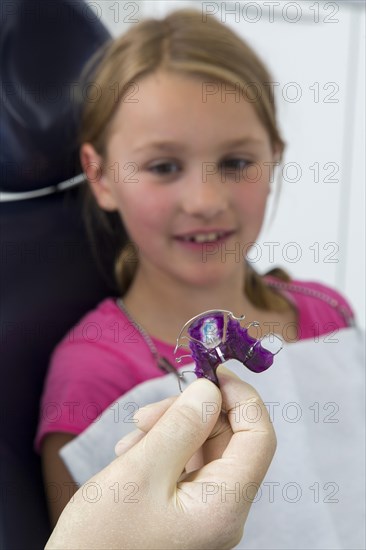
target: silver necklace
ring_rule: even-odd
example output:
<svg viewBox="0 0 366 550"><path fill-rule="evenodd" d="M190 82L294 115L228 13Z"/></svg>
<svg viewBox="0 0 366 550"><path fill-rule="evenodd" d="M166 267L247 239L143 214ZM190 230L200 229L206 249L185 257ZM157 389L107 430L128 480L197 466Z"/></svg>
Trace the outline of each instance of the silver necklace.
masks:
<svg viewBox="0 0 366 550"><path fill-rule="evenodd" d="M124 304L122 299L118 298L116 302L121 311L122 311L129 320L133 326L137 329L140 334L148 347L153 357L155 362L159 369L167 373L173 373L177 376L179 380L182 379L182 375L180 375L175 367L164 357L160 355L157 349L152 340L146 331L132 316L128 311Z"/></svg>

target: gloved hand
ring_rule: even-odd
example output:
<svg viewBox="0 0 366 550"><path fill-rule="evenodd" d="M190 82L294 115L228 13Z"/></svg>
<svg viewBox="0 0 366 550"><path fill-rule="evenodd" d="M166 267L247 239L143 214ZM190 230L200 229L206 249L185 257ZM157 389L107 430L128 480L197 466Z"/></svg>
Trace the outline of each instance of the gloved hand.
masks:
<svg viewBox="0 0 366 550"><path fill-rule="evenodd" d="M251 503L272 459L276 446L276 437L266 408L256 391L222 366L217 369L221 392L212 382L205 379L197 379L179 396L166 399L139 410L135 415L139 428L121 440L116 447L117 458L78 490L63 512L48 542L46 549L177 549L230 549L240 541Z"/></svg>

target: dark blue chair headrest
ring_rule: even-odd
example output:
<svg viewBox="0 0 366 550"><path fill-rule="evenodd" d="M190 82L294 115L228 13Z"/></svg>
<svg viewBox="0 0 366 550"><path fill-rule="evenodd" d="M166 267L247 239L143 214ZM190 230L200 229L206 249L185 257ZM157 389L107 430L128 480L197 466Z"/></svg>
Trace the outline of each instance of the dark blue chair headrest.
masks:
<svg viewBox="0 0 366 550"><path fill-rule="evenodd" d="M93 11L81 0L13 0L2 3L1 10L0 49L0 110L1 114L0 129L0 171L1 191L12 192L30 191L58 184L80 174L81 168L76 140L77 120L75 102L75 93L82 67L95 51L111 38L109 33Z"/></svg>
<svg viewBox="0 0 366 550"><path fill-rule="evenodd" d="M43 549L50 532L41 472L40 458L32 448L38 421L40 397L52 350L70 328L89 310L105 297L113 295L114 289L98 271L82 221L82 184L62 191L24 200L0 201L1 268L0 273L1 300L0 305L0 410L0 549ZM0 3L0 171L1 191L18 194L54 186L81 173L76 136L78 124L70 91L78 80L84 64L111 36L88 6L79 0L8 0ZM106 272L113 273L113 253Z"/></svg>

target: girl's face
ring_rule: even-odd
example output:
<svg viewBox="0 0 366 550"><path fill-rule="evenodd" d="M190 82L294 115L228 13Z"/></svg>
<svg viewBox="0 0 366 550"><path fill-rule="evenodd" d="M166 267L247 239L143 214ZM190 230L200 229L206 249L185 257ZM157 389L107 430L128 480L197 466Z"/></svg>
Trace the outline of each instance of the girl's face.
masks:
<svg viewBox="0 0 366 550"><path fill-rule="evenodd" d="M119 211L126 228L139 253L140 267L147 273L175 279L190 284L207 286L243 275L243 260L249 244L257 239L263 220L271 175L271 164L279 158L273 153L268 135L251 104L234 87L185 76L160 72L144 77L120 105L114 120L107 148L107 159L101 159L90 144L84 144L81 153L83 167L88 176L98 203L103 209ZM103 165L103 176L89 178L96 164Z"/></svg>

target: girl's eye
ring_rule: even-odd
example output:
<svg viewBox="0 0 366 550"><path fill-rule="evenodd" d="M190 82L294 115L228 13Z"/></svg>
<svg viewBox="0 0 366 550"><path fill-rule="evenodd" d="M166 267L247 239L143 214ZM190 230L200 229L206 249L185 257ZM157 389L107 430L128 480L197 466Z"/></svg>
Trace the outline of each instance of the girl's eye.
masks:
<svg viewBox="0 0 366 550"><path fill-rule="evenodd" d="M160 163L149 168L151 172L163 175L168 175L172 173L177 172L177 165L176 163L168 162L164 162L166 163ZM173 167L173 170L170 168Z"/></svg>
<svg viewBox="0 0 366 550"><path fill-rule="evenodd" d="M234 159L229 159L225 160L222 164L224 167L230 171L240 170L241 171L251 164L251 162L244 159L238 158L232 158Z"/></svg>

